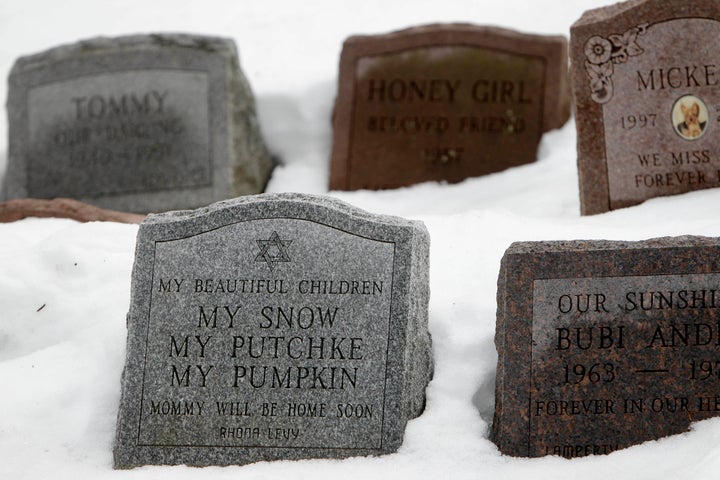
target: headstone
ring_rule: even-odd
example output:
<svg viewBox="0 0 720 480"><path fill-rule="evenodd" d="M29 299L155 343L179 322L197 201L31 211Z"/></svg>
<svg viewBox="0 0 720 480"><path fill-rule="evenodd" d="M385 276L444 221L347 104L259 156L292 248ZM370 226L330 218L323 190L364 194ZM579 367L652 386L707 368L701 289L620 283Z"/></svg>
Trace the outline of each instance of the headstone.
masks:
<svg viewBox="0 0 720 480"><path fill-rule="evenodd" d="M720 67L715 54L720 48L720 4L711 1L689 2L682 0L636 0L586 12L571 28L571 71L576 110L579 182L582 214L589 215L639 204L651 198L720 186Z"/></svg>
<svg viewBox="0 0 720 480"><path fill-rule="evenodd" d="M563 36L528 35L504 29L463 24L443 24L417 27L383 35L350 37L345 41L340 60L338 93L334 113L330 189L344 190L395 188L426 181L458 182L468 177L482 175L535 161L542 132L562 126L568 118L570 93L567 66L567 42Z"/></svg>
<svg viewBox="0 0 720 480"><path fill-rule="evenodd" d="M513 243L503 256L498 284L498 310L495 342L498 353L495 418L492 437L502 453L515 456L559 455L569 458L609 453L638 443L687 431L691 422L720 415L720 357L720 239L699 237L675 237L636 242L589 241Z"/></svg>
<svg viewBox="0 0 720 480"><path fill-rule="evenodd" d="M0 223L14 222L25 218L32 217L70 218L79 222L104 221L139 224L144 220L145 215L122 212L98 208L82 202L65 198L60 198L51 200L29 199L19 199L0 202Z"/></svg>
<svg viewBox="0 0 720 480"><path fill-rule="evenodd" d="M334 199L296 194L273 194L221 202L201 210L152 215L140 226L132 282L132 297L128 320L128 346L115 449L115 468L127 468L147 464L227 465L274 459L333 458L391 453L400 446L407 421L424 411L424 391L434 369L427 326L429 237L422 222L369 214Z"/></svg>
<svg viewBox="0 0 720 480"><path fill-rule="evenodd" d="M272 161L262 140L255 114L254 100L247 81L240 70L233 40L212 37L162 34L93 39L59 47L17 60L10 73L8 102L9 152L6 192L8 198L44 198L69 197L114 210L141 212L194 208L219 200L263 191L272 167Z"/></svg>

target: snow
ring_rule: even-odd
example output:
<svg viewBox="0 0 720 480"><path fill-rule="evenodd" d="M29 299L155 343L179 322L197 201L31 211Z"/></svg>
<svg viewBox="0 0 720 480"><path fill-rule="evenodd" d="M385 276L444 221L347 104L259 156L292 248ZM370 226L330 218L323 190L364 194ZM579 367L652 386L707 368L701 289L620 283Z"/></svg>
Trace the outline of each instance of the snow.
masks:
<svg viewBox="0 0 720 480"><path fill-rule="evenodd" d="M408 424L403 445L396 454L380 457L259 463L240 467L145 467L129 471L112 471L112 449L125 349L125 324L137 226L108 223L82 224L62 219L26 219L0 228L0 478L262 479L271 478L354 479L379 478L597 479L718 478L720 467L720 418L696 423L690 432L601 456L567 460L554 457L519 459L502 456L488 438L493 413L496 358L494 344L496 282L501 254L512 241L568 239L637 239L686 234L720 236L720 217L711 209L720 202L720 189L652 200L639 206L592 217L579 217L574 125L571 120L565 127L544 136L537 163L453 185L430 183L390 191L329 192L334 196L370 211L400 215L425 221L432 237L430 322L437 372L427 391L426 412ZM456 21L505 26L528 32L568 35L569 26L586 9L604 5L604 0L504 0L500 3L483 0L406 1L368 0L362 2L265 0L184 2L119 0L7 1L0 4L0 71L7 73L16 57L86 37L156 31L179 31L230 36L238 43L242 66L256 93L261 124L271 150L284 162L274 173L267 190L327 193L331 111L335 93L338 57L343 39L350 34L384 32L422 23ZM4 117L0 121L0 170L5 169L7 125ZM6 84L0 84L0 97L6 97Z"/></svg>

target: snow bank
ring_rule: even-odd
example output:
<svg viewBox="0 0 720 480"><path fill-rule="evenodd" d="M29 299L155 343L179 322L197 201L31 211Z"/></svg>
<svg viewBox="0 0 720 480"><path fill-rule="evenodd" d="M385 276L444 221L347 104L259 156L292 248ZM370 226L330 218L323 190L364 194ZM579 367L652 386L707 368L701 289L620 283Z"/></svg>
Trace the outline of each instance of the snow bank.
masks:
<svg viewBox="0 0 720 480"><path fill-rule="evenodd" d="M28 219L0 227L0 479L130 478L134 479L237 478L365 479L466 478L540 479L580 477L586 479L717 478L720 467L720 418L696 423L691 432L630 448L603 457L520 459L501 456L488 438L494 406L495 349L493 345L497 272L503 251L512 241L597 238L634 240L667 235L720 235L720 219L712 206L720 204L720 189L653 200L639 206L592 217L580 217L573 122L545 136L537 163L452 185L429 183L391 191L331 192L336 197L371 211L405 216L425 221L432 237L430 322L437 372L429 387L426 413L409 423L400 452L385 457L262 463L227 468L148 467L122 472L112 470L111 452L125 351L125 324L137 227L107 223L79 224L70 220ZM351 4L329 0L302 2L259 1L149 2L110 0L106 2L27 0L0 5L0 70L7 73L15 57L88 36L154 31L183 31L230 36L239 44L242 65L257 95L261 123L271 149L282 161L267 190L327 193L330 122L341 42L349 34L382 32L421 23L449 20L501 25L537 33L565 33L582 12L605 1L509 0L498 2L467 0L392 2L373 0ZM4 163L7 124L0 119L0 168ZM0 97L7 95L5 83L0 84Z"/></svg>

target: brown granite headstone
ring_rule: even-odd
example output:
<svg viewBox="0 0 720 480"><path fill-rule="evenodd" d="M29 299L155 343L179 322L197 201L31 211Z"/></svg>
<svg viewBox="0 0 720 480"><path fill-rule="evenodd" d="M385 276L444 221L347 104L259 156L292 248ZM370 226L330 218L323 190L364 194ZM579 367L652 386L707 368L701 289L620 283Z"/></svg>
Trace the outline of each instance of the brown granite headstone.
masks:
<svg viewBox="0 0 720 480"><path fill-rule="evenodd" d="M383 35L350 37L345 41L340 61L338 92L333 119L334 130L330 188L340 190L395 188L426 181L458 182L468 177L486 174L534 161L542 132L562 126L569 116L569 82L567 72L567 42L563 36L528 35L504 29L463 24L439 24L416 27Z"/></svg>
<svg viewBox="0 0 720 480"><path fill-rule="evenodd" d="M123 223L140 224L146 215L103 209L73 199L61 198L56 198L51 200L39 199L17 199L0 202L0 223L9 223L31 217L46 218L67 218L81 222L104 221Z"/></svg>
<svg viewBox="0 0 720 480"><path fill-rule="evenodd" d="M587 215L635 205L655 197L720 186L720 66L717 57L720 46L720 3L713 1L661 0L634 0L587 12L571 27L571 74L575 101L578 138L578 165L582 214Z"/></svg>
<svg viewBox="0 0 720 480"><path fill-rule="evenodd" d="M689 423L720 415L720 239L688 236L633 242L590 241L513 243L504 255L499 276L497 326L495 341L498 354L495 415L492 438L502 453L515 456L561 455L568 458L609 453L615 450L688 430Z"/></svg>

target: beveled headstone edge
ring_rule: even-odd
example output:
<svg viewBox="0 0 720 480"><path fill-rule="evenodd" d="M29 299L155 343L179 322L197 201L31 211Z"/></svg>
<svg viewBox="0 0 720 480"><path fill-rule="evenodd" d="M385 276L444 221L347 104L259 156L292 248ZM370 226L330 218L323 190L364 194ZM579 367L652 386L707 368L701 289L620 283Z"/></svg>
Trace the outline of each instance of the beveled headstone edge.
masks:
<svg viewBox="0 0 720 480"><path fill-rule="evenodd" d="M428 231L423 222L396 216L372 213L357 207L351 204L333 197L314 194L284 192L282 193L265 193L234 198L218 201L207 206L192 210L180 210L150 214L146 218L141 225L168 224L175 222L183 222L190 220L203 219L207 221L206 217L224 209L237 209L245 206L271 202L279 204L292 205L309 205L326 208L330 211L334 210L345 214L354 219L377 224L418 228ZM274 211L270 210L262 213L273 219Z"/></svg>
<svg viewBox="0 0 720 480"><path fill-rule="evenodd" d="M207 53L228 56L237 56L237 50L233 41L230 37L168 32L166 33L150 33L115 36L96 36L60 45L38 52L25 55L17 58L10 71L10 77L22 72L42 67L44 63L61 61L84 54L93 55L118 51L124 49L131 50L144 49L148 50L174 48L185 50L200 50Z"/></svg>

